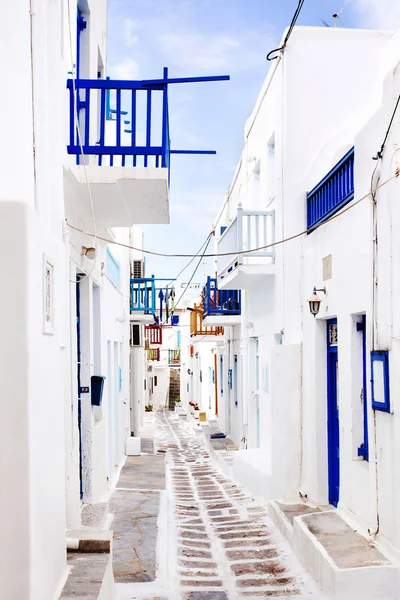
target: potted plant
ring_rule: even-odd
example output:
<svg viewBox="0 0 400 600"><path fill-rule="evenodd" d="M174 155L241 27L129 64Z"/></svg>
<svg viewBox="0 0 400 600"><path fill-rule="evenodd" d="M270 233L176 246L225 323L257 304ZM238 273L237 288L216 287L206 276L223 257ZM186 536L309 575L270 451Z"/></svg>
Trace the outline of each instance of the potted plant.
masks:
<svg viewBox="0 0 400 600"><path fill-rule="evenodd" d="M195 403L192 401L190 401L189 404L189 410L190 414L194 414L194 409Z"/></svg>
<svg viewBox="0 0 400 600"><path fill-rule="evenodd" d="M152 412L153 408L153 405L149 404L145 406L145 412Z"/></svg>

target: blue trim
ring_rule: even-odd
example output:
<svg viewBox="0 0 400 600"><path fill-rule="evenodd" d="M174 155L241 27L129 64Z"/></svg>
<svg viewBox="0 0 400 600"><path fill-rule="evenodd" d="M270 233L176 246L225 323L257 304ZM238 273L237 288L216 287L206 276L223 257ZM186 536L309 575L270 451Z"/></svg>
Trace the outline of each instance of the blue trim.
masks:
<svg viewBox="0 0 400 600"><path fill-rule="evenodd" d="M232 369L228 369L228 388L231 389L233 388L232 379L233 374Z"/></svg>
<svg viewBox="0 0 400 600"><path fill-rule="evenodd" d="M218 290L217 279L209 277L208 276L206 285L203 290L204 302L204 316L223 315L241 315L241 290Z"/></svg>
<svg viewBox="0 0 400 600"><path fill-rule="evenodd" d="M150 278L145 278L131 279L130 281L131 291L130 312L144 312L154 314L156 309L156 293L155 280L154 275Z"/></svg>
<svg viewBox="0 0 400 600"><path fill-rule="evenodd" d="M77 6L77 34L76 57L76 79L80 79L81 52L81 32L87 27L87 23L80 10Z"/></svg>
<svg viewBox="0 0 400 600"><path fill-rule="evenodd" d="M340 491L340 436L339 417L338 400L337 379L338 357L338 347L330 344L329 337L329 326L333 324L337 324L337 319L332 319L327 322L327 422L328 444L328 493L329 503L336 507L338 506Z"/></svg>
<svg viewBox="0 0 400 600"><path fill-rule="evenodd" d="M220 359L220 392L222 396L223 394L223 384L224 380L223 365L223 357L221 354Z"/></svg>
<svg viewBox="0 0 400 600"><path fill-rule="evenodd" d="M314 226L326 220L354 198L354 148L352 148L307 195L307 228L310 229Z"/></svg>
<svg viewBox="0 0 400 600"><path fill-rule="evenodd" d="M356 324L357 331L362 332L362 350L363 358L362 356L363 372L363 442L358 449L358 456L363 457L367 462L369 459L369 450L368 427L368 410L367 387L367 366L366 343L366 315L363 315L361 321Z"/></svg>
<svg viewBox="0 0 400 600"><path fill-rule="evenodd" d="M88 156L98 156L98 165L102 164L103 156L109 156L109 165L113 166L113 156L120 155L122 167L126 165L126 157L133 157L128 166L137 166L137 157L141 155L145 167L150 166L160 167L168 169L168 183L169 180L170 154L204 155L217 153L213 150L191 150L181 149L171 150L170 144L168 98L168 85L178 83L190 83L224 81L229 80L229 76L218 76L191 78L168 79L168 69L164 68L163 79L149 80L138 80L82 79L78 76L74 86L72 78L67 80L67 87L70 93L70 119L68 153L76 155L78 165L81 152L81 148L76 138L76 120L74 104L78 103L78 109L85 108L89 111L90 90L101 90L100 119L100 140L95 144L90 144L89 140L94 137L90 135L90 118L85 119L86 124L83 148L83 152ZM105 145L104 132L104 120L113 120L114 113L116 117L116 145ZM152 108L152 91L162 91L163 95L161 115L157 115L162 123L156 123ZM137 123L137 100L136 96L137 92L146 93L146 115L144 123ZM121 120L126 124L132 123L131 128L124 128L124 133L131 135L130 144L124 145L121 139ZM128 110L122 110L123 99L121 91L128 91L128 102L131 113L129 119L120 119L129 114ZM146 143L142 146L136 145L136 132L144 130ZM115 94L116 108L111 108L111 90ZM152 141L153 133L161 130L158 141ZM85 90L85 103L80 101L81 90ZM154 156L154 160L148 160ZM74 91L75 86L76 98Z"/></svg>
<svg viewBox="0 0 400 600"><path fill-rule="evenodd" d="M122 390L123 384L122 372L122 368L120 367L119 367L119 392L123 391Z"/></svg>
<svg viewBox="0 0 400 600"><path fill-rule="evenodd" d="M77 379L78 395L77 406L79 449L79 471L80 499L83 499L83 466L82 443L82 412L81 389L81 326L80 319L81 315L80 306L80 277L77 275L76 288L76 323L77 345Z"/></svg>
<svg viewBox="0 0 400 600"><path fill-rule="evenodd" d="M107 245L106 250L106 273L109 279L119 288L120 286L120 263L116 260L111 251Z"/></svg>
<svg viewBox="0 0 400 600"><path fill-rule="evenodd" d="M234 354L234 365L233 378L234 394L235 402L234 400L235 406L238 406L238 356Z"/></svg>
<svg viewBox="0 0 400 600"><path fill-rule="evenodd" d="M386 412L390 412L390 389L389 366L389 351L385 350L386 351L371 351L371 379L372 401L372 409ZM374 366L376 362L383 362L384 394L384 401L382 402L376 401L375 396Z"/></svg>
<svg viewBox="0 0 400 600"><path fill-rule="evenodd" d="M177 333L177 344L178 350L181 346L181 330L178 330Z"/></svg>

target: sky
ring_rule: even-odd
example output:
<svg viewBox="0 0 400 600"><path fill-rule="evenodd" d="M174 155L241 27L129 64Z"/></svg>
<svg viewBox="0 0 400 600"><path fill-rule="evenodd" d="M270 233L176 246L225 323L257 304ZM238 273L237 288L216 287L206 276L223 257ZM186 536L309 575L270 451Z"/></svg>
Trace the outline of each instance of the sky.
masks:
<svg viewBox="0 0 400 600"><path fill-rule="evenodd" d="M157 252L180 253L195 253L205 241L234 173L243 145L245 122L251 112L270 65L265 58L269 51L278 46L284 29L289 25L298 0L109 0L108 75L120 79L142 79L161 78L163 66L169 67L169 77L189 77L209 75L231 75L230 82L203 83L169 86L169 105L171 148L176 149L204 149L217 151L217 156L175 155L171 157L170 212L170 225L143 225L146 248ZM337 26L393 30L400 26L400 0L305 0L297 25L323 26L323 21L333 24L332 13L342 10ZM160 258L147 256L146 274L174 278L189 259ZM210 273L211 265L201 265L193 281L200 282ZM196 259L179 279L177 286L188 281L196 264Z"/></svg>

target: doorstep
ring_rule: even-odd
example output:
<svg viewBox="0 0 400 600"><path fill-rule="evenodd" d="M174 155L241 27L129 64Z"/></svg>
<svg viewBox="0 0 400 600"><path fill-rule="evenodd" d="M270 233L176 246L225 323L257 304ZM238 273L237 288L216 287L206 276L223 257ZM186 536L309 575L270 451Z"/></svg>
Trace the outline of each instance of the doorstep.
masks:
<svg viewBox="0 0 400 600"><path fill-rule="evenodd" d="M318 507L315 513L293 516L293 525L292 546L295 553L325 594L330 598L336 600L394 600L399 598L400 572L398 566L382 554L372 542L362 536L346 523L335 509L318 512Z"/></svg>
<svg viewBox="0 0 400 600"><path fill-rule="evenodd" d="M216 438L212 439L209 437L213 434L221 433L216 420L212 420L200 423L207 445L216 462L227 477L233 478L233 470L234 454L238 449L235 443L227 436L224 438Z"/></svg>
<svg viewBox="0 0 400 600"><path fill-rule="evenodd" d="M114 600L116 596L112 567L111 549L112 539L112 531L99 531L87 529L83 530L68 530L67 535L67 546L69 547L67 555L67 562L69 569L69 574L60 596L60 600L74 599L97 600Z"/></svg>
<svg viewBox="0 0 400 600"><path fill-rule="evenodd" d="M268 514L273 522L291 545L293 538L293 522L295 517L326 511L332 509L331 505L325 506L318 506L294 501L290 503L273 500L268 501Z"/></svg>

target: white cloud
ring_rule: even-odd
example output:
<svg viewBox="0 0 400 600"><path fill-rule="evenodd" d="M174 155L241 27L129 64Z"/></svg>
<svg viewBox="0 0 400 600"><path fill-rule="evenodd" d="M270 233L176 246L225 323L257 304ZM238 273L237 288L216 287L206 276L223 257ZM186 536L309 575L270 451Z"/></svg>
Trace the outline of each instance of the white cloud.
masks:
<svg viewBox="0 0 400 600"><path fill-rule="evenodd" d="M347 3L354 12L359 20L360 25L367 28L394 30L400 27L400 4L398 0L347 0Z"/></svg>
<svg viewBox="0 0 400 600"><path fill-rule="evenodd" d="M112 78L117 79L139 79L139 66L137 61L132 58L126 57L120 62L114 65L111 65L109 71Z"/></svg>
<svg viewBox="0 0 400 600"><path fill-rule="evenodd" d="M235 37L227 34L217 35L204 35L197 33L183 33L179 34L170 33L160 36L159 42L166 55L172 57L176 60L179 56L179 61L181 65L189 69L209 69L224 68L230 65L232 54L237 50L239 43Z"/></svg>
<svg viewBox="0 0 400 600"><path fill-rule="evenodd" d="M131 47L137 45L139 41L139 37L135 33L137 26L137 22L130 18L124 19L123 30L123 38L124 42L127 47Z"/></svg>

